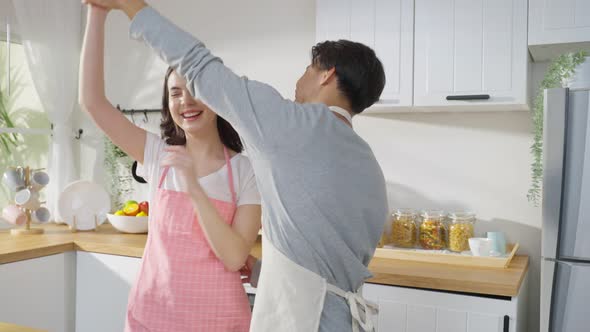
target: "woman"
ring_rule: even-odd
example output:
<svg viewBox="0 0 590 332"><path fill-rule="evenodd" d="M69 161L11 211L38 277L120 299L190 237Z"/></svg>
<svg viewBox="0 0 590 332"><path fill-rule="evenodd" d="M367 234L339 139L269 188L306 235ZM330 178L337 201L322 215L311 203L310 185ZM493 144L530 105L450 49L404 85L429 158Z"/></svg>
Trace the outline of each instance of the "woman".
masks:
<svg viewBox="0 0 590 332"><path fill-rule="evenodd" d="M104 26L107 10L90 6L81 58L80 102L96 123L113 142L142 165L150 186L151 209L149 233L138 278L129 295L126 325L126 331L248 331L251 316L249 303L241 282L239 270L244 264L255 241L260 227L260 199L249 160L241 154L242 144L234 129L199 100L193 99L186 87L186 81L171 69L167 71L164 84L161 127L162 139L134 125L109 103L104 94Z"/></svg>

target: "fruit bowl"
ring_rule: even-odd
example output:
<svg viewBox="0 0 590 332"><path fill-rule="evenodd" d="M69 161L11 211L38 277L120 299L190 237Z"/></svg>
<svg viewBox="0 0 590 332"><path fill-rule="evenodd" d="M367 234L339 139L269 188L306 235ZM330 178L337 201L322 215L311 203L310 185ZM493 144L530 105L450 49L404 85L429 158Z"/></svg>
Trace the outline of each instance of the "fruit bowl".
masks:
<svg viewBox="0 0 590 332"><path fill-rule="evenodd" d="M148 229L148 216L143 216L139 217L135 216L129 216L121 215L107 214L107 218L109 222L113 225L113 227L121 232L128 233L147 233Z"/></svg>

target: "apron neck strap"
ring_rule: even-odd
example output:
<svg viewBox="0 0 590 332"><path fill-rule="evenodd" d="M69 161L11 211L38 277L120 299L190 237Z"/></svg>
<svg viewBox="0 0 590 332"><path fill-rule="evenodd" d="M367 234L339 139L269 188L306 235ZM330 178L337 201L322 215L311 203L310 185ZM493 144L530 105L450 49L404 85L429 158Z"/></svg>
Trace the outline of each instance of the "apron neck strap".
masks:
<svg viewBox="0 0 590 332"><path fill-rule="evenodd" d="M167 167L164 167L163 171L158 184L158 189L161 189L164 181L168 172L170 167L169 166L165 166Z"/></svg>
<svg viewBox="0 0 590 332"><path fill-rule="evenodd" d="M237 200L236 193L234 189L234 185L233 170L229 153L228 149L224 145L224 153L226 166L228 171L229 187L231 193L233 205L237 205ZM158 184L158 189L161 189L164 181L169 171L170 167L166 166L164 168Z"/></svg>
<svg viewBox="0 0 590 332"><path fill-rule="evenodd" d="M232 166L230 157L229 152L226 146L224 144L224 153L225 157L226 165L228 172L229 185L232 198L233 205L237 205L237 201L236 194L234 188L233 167Z"/></svg>
<svg viewBox="0 0 590 332"><path fill-rule="evenodd" d="M352 115L346 110L340 107L336 106L329 106L330 111L331 111L340 115L344 117L348 123L352 125Z"/></svg>

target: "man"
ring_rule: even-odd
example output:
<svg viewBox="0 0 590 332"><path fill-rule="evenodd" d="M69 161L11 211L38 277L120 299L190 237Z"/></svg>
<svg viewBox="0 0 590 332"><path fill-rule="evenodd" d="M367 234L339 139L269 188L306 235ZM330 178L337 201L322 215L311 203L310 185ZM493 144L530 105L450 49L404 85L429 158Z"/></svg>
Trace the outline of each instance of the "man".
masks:
<svg viewBox="0 0 590 332"><path fill-rule="evenodd" d="M372 330L373 326L367 314L368 307L358 292L365 279L371 276L367 266L373 254L387 216L386 190L382 172L368 144L352 131L351 118L379 100L385 81L382 65L371 49L361 44L348 41L324 42L313 47L311 63L297 83L295 103L285 99L270 86L235 75L198 40L175 26L141 0L84 0L95 5L123 10L132 21L130 29L132 38L144 40L167 63L186 79L192 94L229 122L242 136L255 172L263 206L263 262L250 331L345 331Z"/></svg>

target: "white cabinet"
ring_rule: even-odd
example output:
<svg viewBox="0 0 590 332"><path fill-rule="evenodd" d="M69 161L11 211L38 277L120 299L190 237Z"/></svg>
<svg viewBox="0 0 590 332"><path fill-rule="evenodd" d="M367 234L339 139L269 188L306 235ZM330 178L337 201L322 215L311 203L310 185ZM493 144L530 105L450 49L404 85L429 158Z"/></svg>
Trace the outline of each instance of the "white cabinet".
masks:
<svg viewBox="0 0 590 332"><path fill-rule="evenodd" d="M365 298L378 304L379 308L379 314L373 317L378 332L455 332L459 331L472 332L526 332L526 280L521 287L521 293L516 297L487 297L400 287L371 284L364 284L363 293Z"/></svg>
<svg viewBox="0 0 590 332"><path fill-rule="evenodd" d="M529 47L532 55L535 61L542 61L550 59L560 54L571 51L576 51L582 49L590 50L590 1L586 0L529 0Z"/></svg>
<svg viewBox="0 0 590 332"><path fill-rule="evenodd" d="M412 106L413 38L413 12L414 0L317 0L316 27L316 38L318 42L328 40L347 39L362 43L373 48L384 66L386 77L386 85L377 106Z"/></svg>
<svg viewBox="0 0 590 332"><path fill-rule="evenodd" d="M77 252L76 277L76 332L87 332L122 331L124 327L128 295L139 271L141 259L138 258L83 252Z"/></svg>
<svg viewBox="0 0 590 332"><path fill-rule="evenodd" d="M10 263L0 264L0 322L5 322L53 332L74 332L75 280L75 255L72 251L65 253Z"/></svg>
<svg viewBox="0 0 590 332"><path fill-rule="evenodd" d="M380 102L370 110L404 111L411 110L431 111L446 110L480 111L491 110L528 110L529 64L527 37L527 0L317 0L316 37L317 41L343 38L361 42L375 49L385 68L387 83Z"/></svg>
<svg viewBox="0 0 590 332"><path fill-rule="evenodd" d="M415 49L414 106L419 107L435 107L456 110L475 108L479 110L505 110L527 109L528 52L527 47L527 0L416 0L415 11Z"/></svg>

